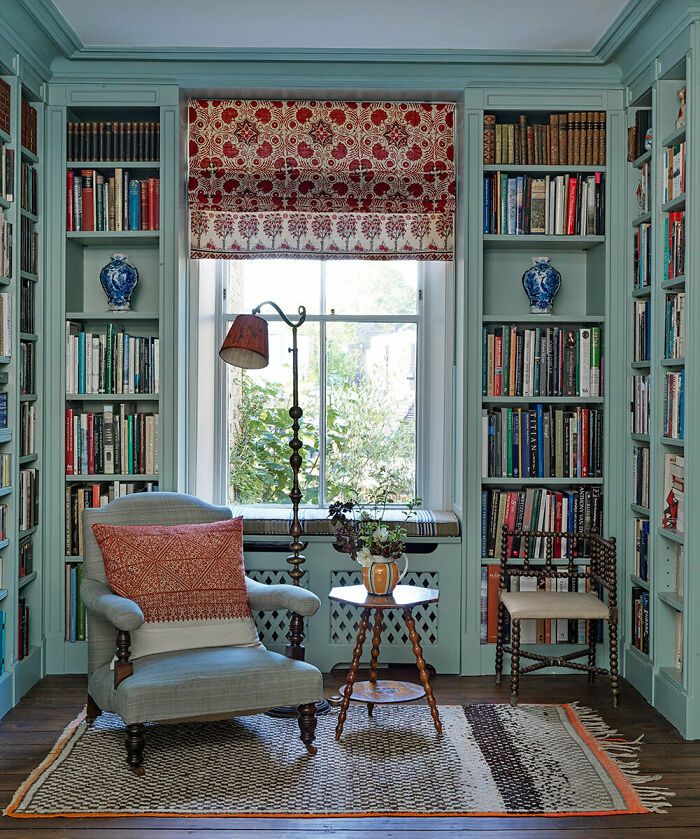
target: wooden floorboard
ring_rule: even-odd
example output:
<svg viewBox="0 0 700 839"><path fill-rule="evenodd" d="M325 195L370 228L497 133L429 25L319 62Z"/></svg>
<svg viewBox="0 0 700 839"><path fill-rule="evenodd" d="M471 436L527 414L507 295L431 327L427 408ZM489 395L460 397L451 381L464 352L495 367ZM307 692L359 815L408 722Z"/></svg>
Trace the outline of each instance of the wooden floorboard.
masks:
<svg viewBox="0 0 700 839"><path fill-rule="evenodd" d="M613 710L606 680L589 687L584 676L531 676L521 680L521 702L577 702L596 709L608 724L618 729L623 737L631 739L644 735L640 769L642 773L663 773L662 784L675 792L672 809L665 815L646 815L558 818L454 818L274 819L184 818L62 819L22 820L0 817L0 839L25 839L34 835L39 839L166 839L203 838L290 839L403 839L414 836L443 839L465 833L472 839L510 839L514 837L559 839L700 839L700 742L688 742L628 685L623 683L621 707ZM17 787L45 755L69 721L81 710L85 695L85 677L76 676L45 677L0 723L0 806L5 807ZM432 682L438 703L507 702L508 686L495 687L492 677L439 677ZM343 672L329 675L325 679L327 696L333 694L343 682ZM416 678L411 668L393 668L390 675L395 678Z"/></svg>

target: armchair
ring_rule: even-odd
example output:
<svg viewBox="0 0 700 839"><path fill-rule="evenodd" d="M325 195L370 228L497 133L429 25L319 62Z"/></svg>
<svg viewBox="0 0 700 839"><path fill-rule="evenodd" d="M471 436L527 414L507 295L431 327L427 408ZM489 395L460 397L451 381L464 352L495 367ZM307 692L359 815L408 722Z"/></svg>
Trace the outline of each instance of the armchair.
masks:
<svg viewBox="0 0 700 839"><path fill-rule="evenodd" d="M268 651L262 644L254 647L211 647L156 654L130 660L130 634L143 625L145 617L136 602L114 594L108 586L101 552L92 531L92 524L129 525L171 525L213 522L231 518L230 509L211 505L194 497L175 493L140 493L115 500L106 507L83 511L84 573L81 594L88 613L88 679L87 720L92 723L103 710L121 716L126 725L125 745L128 765L138 774L143 774L146 722L166 722L222 719L237 715L257 713L282 705L298 705L300 737L310 755L316 754L314 742L316 702L322 699L322 674L313 665ZM317 612L320 602L314 593L289 585L267 585L245 578L252 612L285 609L306 617Z"/></svg>

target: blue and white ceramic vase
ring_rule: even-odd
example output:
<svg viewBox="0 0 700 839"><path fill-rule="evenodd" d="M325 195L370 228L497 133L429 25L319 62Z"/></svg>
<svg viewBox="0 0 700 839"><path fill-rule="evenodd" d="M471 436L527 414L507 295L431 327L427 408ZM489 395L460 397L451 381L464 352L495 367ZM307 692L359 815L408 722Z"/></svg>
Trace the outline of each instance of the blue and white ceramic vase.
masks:
<svg viewBox="0 0 700 839"><path fill-rule="evenodd" d="M103 267L100 273L100 282L108 300L110 311L128 311L130 307L130 300L138 281L138 272L136 268L128 263L126 254L113 254L109 263Z"/></svg>
<svg viewBox="0 0 700 839"><path fill-rule="evenodd" d="M522 283L529 300L532 314L551 314L553 300L561 288L561 274L550 265L550 257L546 256L533 257L533 266L522 275Z"/></svg>

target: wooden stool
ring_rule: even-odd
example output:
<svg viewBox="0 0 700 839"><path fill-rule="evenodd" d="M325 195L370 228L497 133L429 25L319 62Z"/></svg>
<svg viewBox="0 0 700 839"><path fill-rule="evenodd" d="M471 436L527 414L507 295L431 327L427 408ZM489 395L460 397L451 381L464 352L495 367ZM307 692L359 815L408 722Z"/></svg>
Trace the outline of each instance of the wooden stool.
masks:
<svg viewBox="0 0 700 839"><path fill-rule="evenodd" d="M387 704L410 701L426 697L437 733L442 735L442 727L421 646L412 613L414 607L439 601L439 591L408 585L398 585L391 596L370 595L363 585L333 587L329 594L329 599L345 604L363 608L352 660L345 685L340 691L342 698L335 736L336 741L340 739L351 700L367 703L368 716L372 716L374 704ZM383 622L383 611L392 609L401 609L416 660L422 686L415 683L378 679L378 661ZM375 611L369 681L355 683L372 610Z"/></svg>

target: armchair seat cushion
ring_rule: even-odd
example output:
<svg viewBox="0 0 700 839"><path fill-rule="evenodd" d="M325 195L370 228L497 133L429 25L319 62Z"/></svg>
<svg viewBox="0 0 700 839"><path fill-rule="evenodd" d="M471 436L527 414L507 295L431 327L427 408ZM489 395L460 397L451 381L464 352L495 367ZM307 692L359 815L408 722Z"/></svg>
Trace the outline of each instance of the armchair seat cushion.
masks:
<svg viewBox="0 0 700 839"><path fill-rule="evenodd" d="M545 591L519 592L501 592L501 601L514 620L531 619L602 619L607 620L609 616L608 606L595 595L588 593Z"/></svg>
<svg viewBox="0 0 700 839"><path fill-rule="evenodd" d="M313 665L271 652L261 645L254 647L219 647L164 653L143 657L133 662L133 674L123 681L115 691L113 684L113 672L107 663L90 675L88 689L95 702L104 710L120 715L127 724L240 713L291 704L296 705L314 702L322 699L323 689L321 672Z"/></svg>

